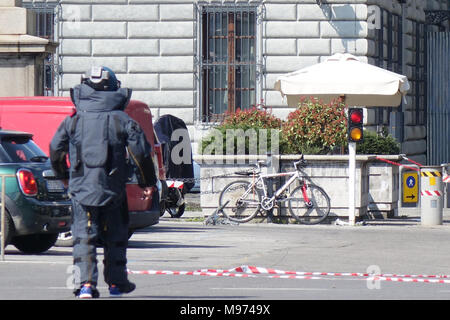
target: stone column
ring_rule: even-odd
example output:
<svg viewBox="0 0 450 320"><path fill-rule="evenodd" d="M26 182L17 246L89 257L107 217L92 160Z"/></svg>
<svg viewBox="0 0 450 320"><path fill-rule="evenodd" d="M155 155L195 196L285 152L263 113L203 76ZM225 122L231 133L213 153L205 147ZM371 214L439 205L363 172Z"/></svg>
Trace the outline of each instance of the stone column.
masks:
<svg viewBox="0 0 450 320"><path fill-rule="evenodd" d="M0 96L24 96L43 95L43 70L44 58L50 53L55 51L57 44L45 39L34 36L35 32L35 16L33 12L21 7L23 1L19 0L0 0Z"/></svg>

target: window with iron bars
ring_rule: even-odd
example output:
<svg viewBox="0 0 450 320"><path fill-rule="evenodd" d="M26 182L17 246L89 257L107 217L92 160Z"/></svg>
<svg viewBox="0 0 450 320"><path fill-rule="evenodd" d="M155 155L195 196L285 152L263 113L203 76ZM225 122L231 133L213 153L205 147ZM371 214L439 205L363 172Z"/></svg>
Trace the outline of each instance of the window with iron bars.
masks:
<svg viewBox="0 0 450 320"><path fill-rule="evenodd" d="M36 18L35 23L36 36L47 39L51 41L56 41L56 36L55 29L58 4L49 2L50 3L24 2L22 6L34 12ZM44 58L43 69L43 80L44 96L51 96L55 95L56 69L57 64L55 54L49 54Z"/></svg>
<svg viewBox="0 0 450 320"><path fill-rule="evenodd" d="M237 6L203 6L199 12L199 50L198 55L200 66L200 117L203 122L211 122L220 121L226 113L232 113L239 109L247 109L256 104L257 86L257 7L245 5Z"/></svg>
<svg viewBox="0 0 450 320"><path fill-rule="evenodd" d="M384 68L397 73L405 72L402 68L403 59L402 54L403 47L402 38L403 33L401 16L392 13L384 9L381 9L381 20L380 24L386 27L378 30L375 41L378 54L376 61L377 66ZM415 54L413 70L413 78L409 80L412 85L413 90L412 101L412 106L409 106L409 111L412 111L411 117L414 125L425 125L426 121L426 81L425 76L426 72L425 57L425 26L423 23L413 22L413 27L415 46L414 54ZM390 126L392 133L396 139L403 142L403 122L397 114L404 113L404 109L401 104L398 108L382 107L377 108L375 121L378 126L382 127L386 125Z"/></svg>
<svg viewBox="0 0 450 320"><path fill-rule="evenodd" d="M382 27L377 30L376 38L375 41L378 54L377 55L376 62L377 66L397 73L401 73L402 65L402 24L401 17L386 10L381 7L380 23ZM389 107L378 107L376 111L376 116L375 123L379 126L389 125L391 111L393 109Z"/></svg>

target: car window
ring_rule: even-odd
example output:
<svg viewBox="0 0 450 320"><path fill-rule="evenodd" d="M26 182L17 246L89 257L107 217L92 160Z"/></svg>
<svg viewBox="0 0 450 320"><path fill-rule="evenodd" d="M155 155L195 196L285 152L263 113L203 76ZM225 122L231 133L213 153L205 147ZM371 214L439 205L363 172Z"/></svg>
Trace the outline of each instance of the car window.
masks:
<svg viewBox="0 0 450 320"><path fill-rule="evenodd" d="M3 148L0 148L0 163L10 162L10 158L6 152L5 152Z"/></svg>
<svg viewBox="0 0 450 320"><path fill-rule="evenodd" d="M3 149L10 159L4 159L4 162L18 163L31 161L32 158L37 157L46 157L45 153L31 140L27 138L23 137L9 137L3 139L1 143Z"/></svg>

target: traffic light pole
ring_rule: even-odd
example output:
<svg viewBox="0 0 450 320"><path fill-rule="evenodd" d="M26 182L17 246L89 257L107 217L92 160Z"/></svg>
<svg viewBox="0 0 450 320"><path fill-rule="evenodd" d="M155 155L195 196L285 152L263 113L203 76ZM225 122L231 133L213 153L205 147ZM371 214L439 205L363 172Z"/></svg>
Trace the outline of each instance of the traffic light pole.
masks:
<svg viewBox="0 0 450 320"><path fill-rule="evenodd" d="M349 153L349 170L348 174L349 178L348 183L348 213L349 225L354 226L355 224L355 192L356 170L356 143L363 141L363 108L349 108L348 113L348 131Z"/></svg>
<svg viewBox="0 0 450 320"><path fill-rule="evenodd" d="M355 187L356 165L356 142L349 142L349 169L348 192L348 202L349 207L348 209L349 225L354 227L355 223Z"/></svg>

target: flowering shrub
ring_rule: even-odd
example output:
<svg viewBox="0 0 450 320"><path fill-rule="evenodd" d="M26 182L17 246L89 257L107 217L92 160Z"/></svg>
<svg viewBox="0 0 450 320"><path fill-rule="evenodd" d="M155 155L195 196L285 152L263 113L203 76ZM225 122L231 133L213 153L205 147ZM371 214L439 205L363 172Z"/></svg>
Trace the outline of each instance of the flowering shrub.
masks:
<svg viewBox="0 0 450 320"><path fill-rule="evenodd" d="M212 129L210 133L202 140L200 146L202 154L264 154L272 148L272 136L275 134L278 144L278 133L283 122L269 112L254 107L247 110L242 110L238 109L235 113L227 113L222 124Z"/></svg>
<svg viewBox="0 0 450 320"><path fill-rule="evenodd" d="M202 140L200 146L202 154L265 154L264 150L268 151L279 150L279 154L326 154L336 147L347 145L347 120L345 104L339 99L335 100L328 104L324 104L315 98L301 100L297 109L290 113L284 122L270 113L255 107L248 110L238 110L234 113L227 114L222 124L211 130L210 134ZM274 144L279 144L273 148Z"/></svg>
<svg viewBox="0 0 450 320"><path fill-rule="evenodd" d="M254 107L247 110L243 110L237 109L236 113L228 113L225 118L222 126L227 127L234 128L238 127L243 129L248 128L253 128L257 129L261 128L268 129L278 129L281 127L282 121L268 112L264 110L256 109L258 108Z"/></svg>
<svg viewBox="0 0 450 320"><path fill-rule="evenodd" d="M341 99L334 100L328 104L324 104L313 98L305 100L301 100L297 109L289 114L287 120L282 126L282 153L302 154L325 154L331 151L334 147L346 144L347 130L347 119L345 111L345 105Z"/></svg>

